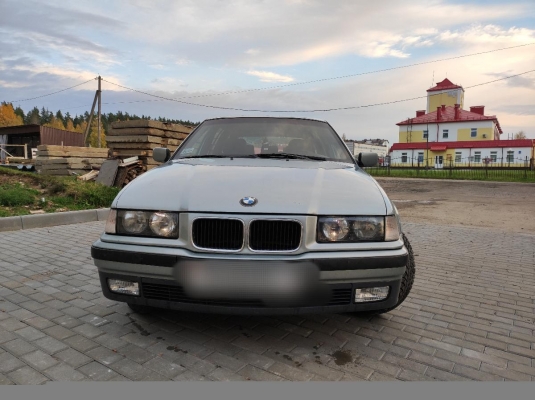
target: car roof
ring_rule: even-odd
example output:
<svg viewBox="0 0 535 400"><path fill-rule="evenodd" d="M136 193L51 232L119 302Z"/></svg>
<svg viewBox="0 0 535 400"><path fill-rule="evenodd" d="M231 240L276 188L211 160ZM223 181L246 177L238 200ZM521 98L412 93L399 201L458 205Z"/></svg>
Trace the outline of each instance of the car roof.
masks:
<svg viewBox="0 0 535 400"><path fill-rule="evenodd" d="M322 120L310 118L294 117L284 117L262 116L242 116L240 117L222 117L210 118L203 120L206 121L221 120L244 119L264 119L285 120L283 119L290 120L299 120L312 121L324 123L329 123L325 120Z"/></svg>

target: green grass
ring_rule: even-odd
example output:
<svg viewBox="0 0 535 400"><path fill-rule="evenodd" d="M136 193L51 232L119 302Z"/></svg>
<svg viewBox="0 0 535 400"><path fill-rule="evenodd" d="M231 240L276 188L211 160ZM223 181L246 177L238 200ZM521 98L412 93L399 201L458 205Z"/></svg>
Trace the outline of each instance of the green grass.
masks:
<svg viewBox="0 0 535 400"><path fill-rule="evenodd" d="M10 182L0 184L0 217L30 214L29 210L41 209L47 212L90 209L108 207L121 189L114 187L108 187L95 182L80 181L73 177L58 177L18 171L0 167L0 175L6 175Z"/></svg>
<svg viewBox="0 0 535 400"><path fill-rule="evenodd" d="M19 183L11 184L0 185L0 206L11 207L23 206L30 205L34 204L36 197L40 193L37 190L28 188L23 185Z"/></svg>
<svg viewBox="0 0 535 400"><path fill-rule="evenodd" d="M429 169L431 170L419 169L373 168L366 168L366 172L375 177L389 177L412 178L444 179L467 180L510 182L535 183L535 171L513 170L495 170L491 169L487 170L483 169L479 170L439 170Z"/></svg>

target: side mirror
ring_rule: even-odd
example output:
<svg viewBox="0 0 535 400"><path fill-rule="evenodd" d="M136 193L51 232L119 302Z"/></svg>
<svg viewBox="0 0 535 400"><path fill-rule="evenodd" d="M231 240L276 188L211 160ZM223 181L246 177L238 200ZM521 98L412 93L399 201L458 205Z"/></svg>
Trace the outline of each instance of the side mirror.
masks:
<svg viewBox="0 0 535 400"><path fill-rule="evenodd" d="M372 167L377 165L378 163L379 158L377 153L359 153L357 160L358 165L361 167Z"/></svg>
<svg viewBox="0 0 535 400"><path fill-rule="evenodd" d="M159 147L153 149L153 159L158 162L163 162L161 163L168 161L171 155L170 150L167 148Z"/></svg>

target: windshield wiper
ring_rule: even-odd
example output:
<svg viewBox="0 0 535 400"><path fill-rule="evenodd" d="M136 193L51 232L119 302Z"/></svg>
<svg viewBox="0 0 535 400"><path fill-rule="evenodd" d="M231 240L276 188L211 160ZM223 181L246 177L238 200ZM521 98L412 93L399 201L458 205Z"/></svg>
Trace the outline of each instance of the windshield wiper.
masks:
<svg viewBox="0 0 535 400"><path fill-rule="evenodd" d="M177 159L186 159L203 158L229 158L232 156L224 155L196 155L192 156L180 157Z"/></svg>
<svg viewBox="0 0 535 400"><path fill-rule="evenodd" d="M309 159L313 160L326 161L325 157L316 156L304 155L288 153L280 152L282 153L270 153L258 154L257 156L261 158L276 158L297 159Z"/></svg>
<svg viewBox="0 0 535 400"><path fill-rule="evenodd" d="M197 155L193 156L179 157L178 160L183 159L207 158L256 158L257 156L252 154L250 155Z"/></svg>

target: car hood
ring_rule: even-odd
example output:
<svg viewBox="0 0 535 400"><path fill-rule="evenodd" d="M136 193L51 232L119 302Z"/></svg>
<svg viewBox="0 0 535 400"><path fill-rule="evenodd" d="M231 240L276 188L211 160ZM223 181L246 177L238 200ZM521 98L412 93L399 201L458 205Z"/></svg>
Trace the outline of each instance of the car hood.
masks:
<svg viewBox="0 0 535 400"><path fill-rule="evenodd" d="M170 162L138 177L124 188L114 201L112 207L124 209L137 209L171 211L210 212L224 213L338 215L385 215L389 204L383 192L373 178L349 164L294 160L252 159L195 159L186 161ZM238 202L245 196L257 197L258 203L252 207L244 207Z"/></svg>

